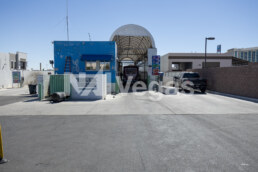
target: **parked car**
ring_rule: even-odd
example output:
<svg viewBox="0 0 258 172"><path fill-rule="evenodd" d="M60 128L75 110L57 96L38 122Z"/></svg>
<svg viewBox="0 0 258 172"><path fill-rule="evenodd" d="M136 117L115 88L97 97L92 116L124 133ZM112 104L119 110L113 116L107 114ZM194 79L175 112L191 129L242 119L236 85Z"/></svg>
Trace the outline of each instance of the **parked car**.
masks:
<svg viewBox="0 0 258 172"><path fill-rule="evenodd" d="M183 72L176 76L175 76L173 80L174 82L174 86L178 87L179 89L188 90L192 89L195 90L199 90L203 93L205 93L207 86L207 80L205 79L200 78L200 75L198 73L192 72Z"/></svg>

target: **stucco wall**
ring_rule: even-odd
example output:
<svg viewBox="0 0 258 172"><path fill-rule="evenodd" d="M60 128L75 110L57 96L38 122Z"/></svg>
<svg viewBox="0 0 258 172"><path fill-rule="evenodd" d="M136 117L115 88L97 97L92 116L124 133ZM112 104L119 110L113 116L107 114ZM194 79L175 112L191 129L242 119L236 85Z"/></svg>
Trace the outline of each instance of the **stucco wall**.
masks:
<svg viewBox="0 0 258 172"><path fill-rule="evenodd" d="M163 55L165 56L161 56L160 67L160 71L163 72L167 72L169 69L168 59L168 55Z"/></svg>
<svg viewBox="0 0 258 172"><path fill-rule="evenodd" d="M36 84L38 74L39 75L49 75L49 73L54 74L54 72L52 71L22 71L22 76L24 77L24 81L23 85L34 84L34 83Z"/></svg>
<svg viewBox="0 0 258 172"><path fill-rule="evenodd" d="M9 54L10 68L11 70L11 64L13 61L13 69L15 69L16 63L16 54L10 53Z"/></svg>
<svg viewBox="0 0 258 172"><path fill-rule="evenodd" d="M201 69L202 67L202 63L206 61L203 59L169 59L167 64L168 66L169 71L173 70L172 69L172 62L192 62L192 68L195 69ZM232 59L207 59L207 62L220 62L220 67L231 67L232 65Z"/></svg>
<svg viewBox="0 0 258 172"><path fill-rule="evenodd" d="M21 58L22 60L26 60L27 58L27 53L19 52L17 52L18 59L20 62Z"/></svg>
<svg viewBox="0 0 258 172"><path fill-rule="evenodd" d="M12 86L12 70L11 72L10 68L9 53L0 53L0 88L11 88Z"/></svg>

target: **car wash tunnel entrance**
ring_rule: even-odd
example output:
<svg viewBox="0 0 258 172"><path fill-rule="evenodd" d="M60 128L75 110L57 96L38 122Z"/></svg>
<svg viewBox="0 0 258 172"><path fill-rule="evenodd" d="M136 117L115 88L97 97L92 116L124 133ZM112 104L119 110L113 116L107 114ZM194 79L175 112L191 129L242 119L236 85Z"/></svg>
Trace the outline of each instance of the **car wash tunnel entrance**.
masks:
<svg viewBox="0 0 258 172"><path fill-rule="evenodd" d="M129 24L130 25L125 25L117 29L111 36L110 41L115 41L117 46L117 73L120 77L124 85L125 85L130 75L132 78L132 84L138 81L142 81L147 84L150 78L151 72L149 68L151 65L152 55L156 55L157 51L156 49L154 40L152 36L149 31L142 27L137 25Z"/></svg>

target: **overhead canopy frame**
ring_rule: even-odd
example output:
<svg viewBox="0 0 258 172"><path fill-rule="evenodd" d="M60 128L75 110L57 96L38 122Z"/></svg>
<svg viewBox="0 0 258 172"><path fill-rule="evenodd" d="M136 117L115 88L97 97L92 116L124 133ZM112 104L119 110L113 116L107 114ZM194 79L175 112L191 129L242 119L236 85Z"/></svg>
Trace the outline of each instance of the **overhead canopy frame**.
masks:
<svg viewBox="0 0 258 172"><path fill-rule="evenodd" d="M136 62L144 60L144 58L147 58L148 49L151 48L155 48L155 43L153 38L149 31L142 27L137 25L129 24L131 25L125 25L117 29L112 35L110 39L110 41L115 41L117 45L117 53L119 61L121 61L125 59L131 59Z"/></svg>

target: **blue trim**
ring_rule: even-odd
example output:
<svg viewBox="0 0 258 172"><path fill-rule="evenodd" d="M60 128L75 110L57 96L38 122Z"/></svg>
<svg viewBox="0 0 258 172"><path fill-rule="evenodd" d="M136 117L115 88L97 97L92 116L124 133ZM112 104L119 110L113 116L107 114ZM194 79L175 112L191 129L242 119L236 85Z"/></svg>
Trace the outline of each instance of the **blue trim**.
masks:
<svg viewBox="0 0 258 172"><path fill-rule="evenodd" d="M98 61L96 60L101 61L111 61L112 55L82 55L81 58L82 62L83 60L92 61Z"/></svg>

